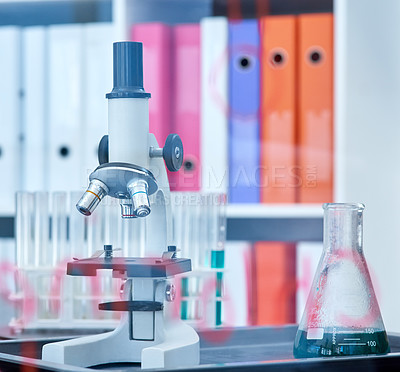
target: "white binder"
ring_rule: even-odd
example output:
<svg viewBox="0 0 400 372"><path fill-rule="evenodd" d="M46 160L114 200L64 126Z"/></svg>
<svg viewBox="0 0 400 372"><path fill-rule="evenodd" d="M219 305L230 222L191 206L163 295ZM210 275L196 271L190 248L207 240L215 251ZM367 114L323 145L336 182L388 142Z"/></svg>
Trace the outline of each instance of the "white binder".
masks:
<svg viewBox="0 0 400 372"><path fill-rule="evenodd" d="M228 175L228 22L226 18L222 17L211 17L202 19L200 24L201 30L201 137L202 191L207 192L227 192L229 176Z"/></svg>
<svg viewBox="0 0 400 372"><path fill-rule="evenodd" d="M21 129L21 60L20 56L21 44L21 33L19 27L0 27L0 134L0 172L1 176L0 189L0 214L5 215L13 214L15 210L15 201L14 194L21 186L21 145L20 141Z"/></svg>
<svg viewBox="0 0 400 372"><path fill-rule="evenodd" d="M48 164L47 149L48 137L47 118L46 111L48 98L47 93L48 84L47 77L48 66L47 51L47 35L45 27L26 27L22 33L22 54L23 98L23 136L24 140L23 163L23 189L26 191L43 191L47 189Z"/></svg>
<svg viewBox="0 0 400 372"><path fill-rule="evenodd" d="M97 152L99 142L103 135L107 134L107 119L108 115L106 93L111 92L113 86L112 82L113 72L112 60L113 56L113 42L114 26L110 23L92 23L83 26L84 43L83 86L83 114L84 120L83 124L85 147L84 175L88 176L98 165Z"/></svg>
<svg viewBox="0 0 400 372"><path fill-rule="evenodd" d="M241 327L250 325L249 320L250 303L249 302L251 294L249 292L252 283L251 270L251 256L252 244L245 242L226 242L225 247L224 296L223 315L223 324L227 326Z"/></svg>
<svg viewBox="0 0 400 372"><path fill-rule="evenodd" d="M49 151L47 155L49 163L49 191L65 191L78 190L87 186L84 171L84 164L83 160L84 134L82 127L83 116L82 105L82 86L83 44L82 40L83 32L82 25L56 25L49 27L49 87L48 91L49 129Z"/></svg>

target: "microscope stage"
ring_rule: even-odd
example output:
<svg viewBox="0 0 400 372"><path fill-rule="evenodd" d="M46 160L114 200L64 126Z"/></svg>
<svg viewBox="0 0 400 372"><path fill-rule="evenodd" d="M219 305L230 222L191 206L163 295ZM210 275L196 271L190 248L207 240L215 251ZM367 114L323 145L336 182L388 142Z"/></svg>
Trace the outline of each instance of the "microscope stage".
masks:
<svg viewBox="0 0 400 372"><path fill-rule="evenodd" d="M123 274L128 278L142 277L143 278L167 278L182 273L191 271L191 260L183 258L164 260L160 258L113 257L111 258L101 257L91 258L78 260L67 263L67 274L75 276L96 276L96 271L102 269L110 269L116 272Z"/></svg>

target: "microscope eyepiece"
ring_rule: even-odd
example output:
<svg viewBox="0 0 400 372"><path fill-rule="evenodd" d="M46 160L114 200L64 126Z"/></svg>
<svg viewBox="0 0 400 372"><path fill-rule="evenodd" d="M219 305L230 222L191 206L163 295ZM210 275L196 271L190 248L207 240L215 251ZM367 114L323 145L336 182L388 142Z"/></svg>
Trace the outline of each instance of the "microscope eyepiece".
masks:
<svg viewBox="0 0 400 372"><path fill-rule="evenodd" d="M88 188L76 205L76 207L80 213L86 216L90 216L95 209L103 198L108 194L109 190L107 186L102 182L94 178L90 183Z"/></svg>

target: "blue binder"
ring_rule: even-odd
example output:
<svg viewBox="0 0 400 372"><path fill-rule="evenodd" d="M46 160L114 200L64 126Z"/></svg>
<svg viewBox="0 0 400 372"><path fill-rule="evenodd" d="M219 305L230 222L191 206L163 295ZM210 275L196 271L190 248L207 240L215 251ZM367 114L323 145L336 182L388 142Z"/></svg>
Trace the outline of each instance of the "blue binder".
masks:
<svg viewBox="0 0 400 372"><path fill-rule="evenodd" d="M260 138L259 134L260 120L259 112L260 100L260 74L259 51L259 29L257 20L229 21L229 101L230 105L229 116L229 130L230 134L229 155L229 202L234 203L256 203L260 201L259 183L260 151Z"/></svg>

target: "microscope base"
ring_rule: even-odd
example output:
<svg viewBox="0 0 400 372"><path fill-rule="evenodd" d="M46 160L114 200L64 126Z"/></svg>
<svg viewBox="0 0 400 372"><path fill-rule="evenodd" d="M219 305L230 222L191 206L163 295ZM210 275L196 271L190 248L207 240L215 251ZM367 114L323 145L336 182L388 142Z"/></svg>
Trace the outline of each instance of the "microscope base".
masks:
<svg viewBox="0 0 400 372"><path fill-rule="evenodd" d="M85 367L111 363L118 363L141 362L142 369L159 368L175 368L195 365L199 364L199 337L193 328L179 320L170 323L165 329L163 340L146 341L129 339L129 319L122 319L119 327L113 331L105 334L95 335L43 345L42 356L43 360L52 362ZM127 313L124 318L128 317Z"/></svg>

